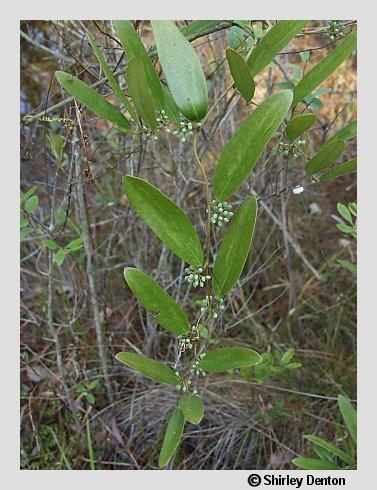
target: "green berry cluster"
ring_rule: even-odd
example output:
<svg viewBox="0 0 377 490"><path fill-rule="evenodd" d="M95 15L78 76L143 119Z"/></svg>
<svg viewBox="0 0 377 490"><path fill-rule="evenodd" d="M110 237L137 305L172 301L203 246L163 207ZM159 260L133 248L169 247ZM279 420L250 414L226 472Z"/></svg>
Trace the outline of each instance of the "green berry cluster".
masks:
<svg viewBox="0 0 377 490"><path fill-rule="evenodd" d="M190 350L194 347L193 346L194 343L199 341L199 333L197 328L195 325L191 325L193 326L190 326L190 330L187 335L187 336L180 335L178 336L179 344L179 350L182 354L186 349Z"/></svg>
<svg viewBox="0 0 377 490"><path fill-rule="evenodd" d="M163 131L170 133L170 130L168 126L169 122L169 121L168 117L163 109L161 111L157 110L156 109L156 114L157 126L156 130L152 131L145 125L142 126L143 131L146 133L147 137L157 141L158 139L158 134L156 133Z"/></svg>
<svg viewBox="0 0 377 490"><path fill-rule="evenodd" d="M211 216L211 222L217 226L222 228L223 223L229 222L231 217L233 216L233 212L229 211L232 209L232 205L228 204L226 201L222 202L217 202L214 199L211 204L212 215Z"/></svg>
<svg viewBox="0 0 377 490"><path fill-rule="evenodd" d="M344 27L340 21L338 20L331 20L329 26L329 30L328 30L330 39L333 40L337 38L338 37L343 37L344 35Z"/></svg>
<svg viewBox="0 0 377 490"><path fill-rule="evenodd" d="M291 153L293 157L294 158L298 158L302 146L306 143L304 139L302 140L297 140L296 142L292 143L287 143L279 142L278 151L280 150L283 153L284 157L288 158Z"/></svg>
<svg viewBox="0 0 377 490"><path fill-rule="evenodd" d="M201 312L203 312L210 311L213 318L216 319L221 311L225 309L224 302L223 298L219 298L219 299L212 295L206 295L206 297L202 300L198 301L198 303L201 307Z"/></svg>
<svg viewBox="0 0 377 490"><path fill-rule="evenodd" d="M187 121L181 120L180 124L176 130L172 131L172 134L177 136L180 137L181 141L184 142L188 141L192 135L193 135L195 130L197 130L201 127L201 123L194 123ZM171 132L170 130L166 132Z"/></svg>
<svg viewBox="0 0 377 490"><path fill-rule="evenodd" d="M202 359L205 357L206 353L202 353L197 357L195 361L190 368L189 371L190 374L198 376L200 375L205 376L206 374L204 370L199 367L199 365Z"/></svg>
<svg viewBox="0 0 377 490"><path fill-rule="evenodd" d="M185 269L186 274L184 279L188 282L192 283L193 287L199 287L197 286L203 287L206 281L210 280L211 276L203 274L203 268L201 267L197 268L193 266L189 266L189 267Z"/></svg>

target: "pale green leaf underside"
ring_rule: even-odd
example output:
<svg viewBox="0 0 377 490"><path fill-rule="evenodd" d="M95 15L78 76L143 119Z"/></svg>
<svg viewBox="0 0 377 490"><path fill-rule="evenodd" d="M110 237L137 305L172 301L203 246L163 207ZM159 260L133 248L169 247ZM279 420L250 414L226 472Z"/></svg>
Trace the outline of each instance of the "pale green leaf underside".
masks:
<svg viewBox="0 0 377 490"><path fill-rule="evenodd" d="M296 86L294 90L294 95L292 103L292 107L294 107L308 95L330 75L356 48L357 42L356 32L353 32L346 37L342 42L338 44L336 48L332 51L308 72L305 75Z"/></svg>
<svg viewBox="0 0 377 490"><path fill-rule="evenodd" d="M266 33L253 50L249 52L246 60L251 73L252 77L256 75L271 62L288 43L294 37L303 29L308 22L307 20L280 20Z"/></svg>
<svg viewBox="0 0 377 490"><path fill-rule="evenodd" d="M160 383L175 385L179 384L179 379L172 368L158 361L151 359L139 354L127 352L120 352L115 355L117 360L138 371L142 374Z"/></svg>
<svg viewBox="0 0 377 490"><path fill-rule="evenodd" d="M79 102L98 115L127 131L131 130L131 126L129 122L117 108L94 90L94 89L75 77L67 73L60 71L56 71L55 75L59 82L69 94L75 98Z"/></svg>
<svg viewBox="0 0 377 490"><path fill-rule="evenodd" d="M131 205L137 213L155 233L178 257L192 265L198 267L203 265L203 252L198 234L187 216L178 205L171 200L164 194L151 184L144 180L136 177L128 176L123 176L123 187L130 201Z"/></svg>
<svg viewBox="0 0 377 490"><path fill-rule="evenodd" d="M290 106L292 99L292 92L289 90L284 90L272 95L259 105L240 127L226 145L221 155L215 170L214 181L214 190L215 196L218 201L222 201L230 197L241 185L250 173L256 164L267 143L277 130Z"/></svg>
<svg viewBox="0 0 377 490"><path fill-rule="evenodd" d="M233 287L241 275L244 266L249 252L255 226L257 213L257 200L253 197L249 197L242 203L229 225L215 260L212 282L213 282L213 288L217 297L220 297L228 293Z"/></svg>
<svg viewBox="0 0 377 490"><path fill-rule="evenodd" d="M292 143L295 139L306 131L314 124L316 117L314 114L303 114L293 118L286 127L286 133L288 138Z"/></svg>
<svg viewBox="0 0 377 490"><path fill-rule="evenodd" d="M320 149L306 164L305 169L308 175L312 175L324 169L330 165L334 162L340 157L344 150L345 146L344 142L336 140L331 143Z"/></svg>
<svg viewBox="0 0 377 490"><path fill-rule="evenodd" d="M194 49L190 43L172 21L155 20L157 21L151 21L159 59L163 71L171 94L181 111L188 120L199 121L206 115L208 104L208 98L206 80L198 57Z"/></svg>
<svg viewBox="0 0 377 490"><path fill-rule="evenodd" d="M183 414L179 408L177 407L172 413L168 423L163 442L159 457L159 467L161 468L165 467L171 458L174 454L180 442L182 436L185 423L185 419Z"/></svg>
<svg viewBox="0 0 377 490"><path fill-rule="evenodd" d="M198 424L202 420L204 413L204 406L203 401L200 397L196 395L183 395L179 402L179 406L186 420L194 424Z"/></svg>
<svg viewBox="0 0 377 490"><path fill-rule="evenodd" d="M234 369L248 367L252 366L261 362L262 358L259 354L251 349L236 347L230 347L226 348L220 348L207 352L204 358L203 357L198 366L206 372L223 372Z"/></svg>
<svg viewBox="0 0 377 490"><path fill-rule="evenodd" d="M130 288L143 307L150 311L158 313L155 317L158 323L166 329L178 335L183 335L187 333L189 329L189 323L186 315L181 306L177 304L161 286L145 273L135 268L125 268L124 273L125 279Z"/></svg>

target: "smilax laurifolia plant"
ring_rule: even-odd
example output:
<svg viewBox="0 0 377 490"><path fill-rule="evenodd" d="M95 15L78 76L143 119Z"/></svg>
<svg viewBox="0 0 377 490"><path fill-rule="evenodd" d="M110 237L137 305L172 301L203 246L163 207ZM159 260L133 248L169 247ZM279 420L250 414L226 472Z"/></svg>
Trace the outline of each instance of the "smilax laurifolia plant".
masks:
<svg viewBox="0 0 377 490"><path fill-rule="evenodd" d="M119 352L115 357L122 363L157 382L171 385L177 392L177 404L169 417L158 463L161 469L166 466L179 446L186 422L198 424L204 416L204 403L200 392L207 374L250 368L262 361L262 357L250 347L210 347L218 341L213 340L217 320L226 310L228 297L241 275L249 253L256 223L258 206L256 197L249 195L237 206L230 202L253 170L270 140L277 140L271 155L282 154L284 160L299 156L304 172L303 179L313 184L356 171L356 159L327 170L342 155L346 140L352 138L357 126L349 127L325 142L314 156L306 155L303 135L317 120L306 103L295 115L296 108L356 49L356 34L349 32L329 54L303 76L294 88L275 92L254 108L224 147L212 176L205 171L197 150L198 138L212 111L231 89L235 89L249 105L255 92L254 77L271 63L280 50L305 27L308 21L277 21L269 27L245 57L241 47L227 50L226 56L233 81L209 109L206 80L198 56L183 32L171 21L151 21L156 51L166 84L162 83L138 34L130 21L114 21L114 28L128 60L126 71L127 97L108 66L97 44L88 35L89 41L111 88L122 106L123 112L90 87L69 73L57 72L56 77L64 88L80 103L112 123L122 132L140 135L144 141L157 140L160 133L192 146L198 168L202 174L206 204L201 211L204 222L203 231L194 225L183 209L151 183L133 175L123 175L123 189L133 210L168 248L185 263L183 279L191 291L200 292L201 297L192 302L193 307L189 314L151 277L139 269L128 267L124 270L125 280L141 305L147 310L156 314L156 322L175 337L175 356L167 364L131 351ZM196 29L214 25L220 21L196 21ZM221 243L215 253L212 238L215 234Z"/></svg>

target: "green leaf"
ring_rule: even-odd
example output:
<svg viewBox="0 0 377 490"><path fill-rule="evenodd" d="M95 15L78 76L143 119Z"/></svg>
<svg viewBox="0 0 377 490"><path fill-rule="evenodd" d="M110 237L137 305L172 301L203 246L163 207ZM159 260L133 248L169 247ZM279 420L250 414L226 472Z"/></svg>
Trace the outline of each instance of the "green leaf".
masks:
<svg viewBox="0 0 377 490"><path fill-rule="evenodd" d="M307 20L301 20L297 21L291 20L280 20L266 33L257 45L248 55L246 60L253 78L256 75L270 63L289 42L294 37L303 29L308 22Z"/></svg>
<svg viewBox="0 0 377 490"><path fill-rule="evenodd" d="M335 455L349 464L353 464L353 458L346 453L342 450L338 448L334 445L326 441L321 438L314 435L304 435L303 437L308 440L317 445L325 449Z"/></svg>
<svg viewBox="0 0 377 490"><path fill-rule="evenodd" d="M349 399L342 395L338 395L338 403L342 416L350 434L354 442L357 443L357 414Z"/></svg>
<svg viewBox="0 0 377 490"><path fill-rule="evenodd" d="M236 347L231 347L227 348L220 348L207 352L205 356L201 360L199 364L200 368L207 372L225 372L234 369L252 366L261 362L262 358L259 354L251 349Z"/></svg>
<svg viewBox="0 0 377 490"><path fill-rule="evenodd" d="M55 75L59 82L71 96L73 96L76 100L101 117L111 122L126 131L130 131L131 127L130 123L116 107L99 94L92 88L77 78L67 73L60 71L56 71Z"/></svg>
<svg viewBox="0 0 377 490"><path fill-rule="evenodd" d="M144 70L146 81L154 100L154 106L162 110L164 104L164 100L161 83L145 48L137 32L130 21L126 20L114 20L114 26L120 41L129 61L133 58L137 58L142 63Z"/></svg>
<svg viewBox="0 0 377 490"><path fill-rule="evenodd" d="M312 458L297 457L299 458L293 458L292 463L299 467L304 469L315 470L337 470L341 468L338 465L329 461L319 460Z"/></svg>
<svg viewBox="0 0 377 490"><path fill-rule="evenodd" d="M186 420L194 424L198 424L202 420L204 413L204 407L203 400L199 396L195 395L183 395L179 402L179 406Z"/></svg>
<svg viewBox="0 0 377 490"><path fill-rule="evenodd" d="M70 251L75 251L81 249L83 244L83 239L84 238L80 237L76 239L75 239L68 243L69 244L65 247Z"/></svg>
<svg viewBox="0 0 377 490"><path fill-rule="evenodd" d="M168 330L178 335L183 335L187 333L189 329L189 323L186 315L182 308L171 298L169 294L162 289L161 286L145 273L134 268L124 268L124 274L125 280L143 307L150 311L158 312L156 319L159 324Z"/></svg>
<svg viewBox="0 0 377 490"><path fill-rule="evenodd" d="M317 117L313 114L303 114L293 118L286 127L286 132L288 139L292 142L299 136L310 128L314 123Z"/></svg>
<svg viewBox="0 0 377 490"><path fill-rule="evenodd" d="M339 213L344 219L352 224L353 220L352 221L352 216L349 210L345 205L341 203L337 203L337 209Z"/></svg>
<svg viewBox="0 0 377 490"><path fill-rule="evenodd" d="M342 154L345 148L345 144L341 141L336 140L331 143L325 147L321 147L319 151L306 163L305 169L308 175L312 175L324 169L330 165L338 159Z"/></svg>
<svg viewBox="0 0 377 490"><path fill-rule="evenodd" d="M237 26L232 26L229 31L228 40L229 47L233 49L236 49L244 42L245 38L245 31L241 28Z"/></svg>
<svg viewBox="0 0 377 490"><path fill-rule="evenodd" d="M352 264L352 263L346 260L340 259L339 258L336 262L340 265L345 268L352 273L356 275L357 273L357 268L356 264Z"/></svg>
<svg viewBox="0 0 377 490"><path fill-rule="evenodd" d="M180 124L181 120L180 115L180 111L173 98L167 89L163 88L164 100L164 107L166 114L171 122L172 122L177 126Z"/></svg>
<svg viewBox="0 0 377 490"><path fill-rule="evenodd" d="M64 261L67 254L65 250L63 249L59 249L57 253L55 255L54 259L55 263L59 265L60 267Z"/></svg>
<svg viewBox="0 0 377 490"><path fill-rule="evenodd" d="M341 232L349 234L354 232L354 230L353 226L350 226L343 223L339 223L338 222L337 227Z"/></svg>
<svg viewBox="0 0 377 490"><path fill-rule="evenodd" d="M332 463L334 462L333 458L330 453L320 446L313 444L313 449L316 454L320 457L320 459L331 462Z"/></svg>
<svg viewBox="0 0 377 490"><path fill-rule="evenodd" d="M191 22L187 25L182 27L181 30L182 34L187 38L190 38L215 27L221 21L217 20L196 20Z"/></svg>
<svg viewBox="0 0 377 490"><path fill-rule="evenodd" d="M194 121L200 121L206 115L208 104L208 98L206 80L198 57L193 47L172 21L156 20L158 21L151 21L152 26L160 63L163 71L171 94L181 111L187 119Z"/></svg>
<svg viewBox="0 0 377 490"><path fill-rule="evenodd" d="M60 135L56 134L51 131L47 134L47 136L48 140L55 156L57 158L61 158L64 144L64 138Z"/></svg>
<svg viewBox="0 0 377 490"><path fill-rule="evenodd" d="M38 203L39 201L38 196L32 196L27 199L24 208L25 206L25 211L31 214L33 214L36 210L38 207Z"/></svg>
<svg viewBox="0 0 377 490"><path fill-rule="evenodd" d="M326 146L327 145L335 140L346 141L355 138L357 135L357 121L354 121L345 126L331 137L323 143L322 147Z"/></svg>
<svg viewBox="0 0 377 490"><path fill-rule="evenodd" d="M290 362L294 354L294 349L292 348L290 349L289 349L282 355L281 360L282 364L286 364Z"/></svg>
<svg viewBox="0 0 377 490"><path fill-rule="evenodd" d="M357 43L356 31L346 37L340 44L323 59L309 71L305 75L296 86L294 91L294 95L292 103L292 107L294 107L316 88L319 85L355 50Z"/></svg>
<svg viewBox="0 0 377 490"><path fill-rule="evenodd" d="M350 160L339 165L330 170L322 175L319 180L322 182L344 175L356 172L357 170L357 158Z"/></svg>
<svg viewBox="0 0 377 490"><path fill-rule="evenodd" d="M32 196L36 190L37 189L36 186L33 186L24 193L21 192L21 202L24 204L28 199L28 198Z"/></svg>
<svg viewBox="0 0 377 490"><path fill-rule="evenodd" d="M237 88L245 100L247 104L251 101L254 95L255 88L255 84L248 66L244 60L241 55L234 50L229 47L226 52L226 56L233 79Z"/></svg>
<svg viewBox="0 0 377 490"><path fill-rule="evenodd" d="M126 193L133 208L145 222L164 243L179 257L183 260L194 266L199 267L203 265L203 252L198 234L187 216L178 205L171 200L164 194L151 184L144 180L139 178L125 175L123 178L123 188Z"/></svg>
<svg viewBox="0 0 377 490"><path fill-rule="evenodd" d="M257 213L257 200L253 197L249 197L242 203L229 225L215 260L212 282L214 291L217 297L221 297L229 292L233 287L241 275L244 266L249 252L255 226Z"/></svg>
<svg viewBox="0 0 377 490"><path fill-rule="evenodd" d="M91 393L86 393L85 397L86 397L87 402L92 405L95 403L95 396Z"/></svg>
<svg viewBox="0 0 377 490"><path fill-rule="evenodd" d="M348 208L352 214L353 216L357 217L357 206L356 202L352 202L348 204Z"/></svg>
<svg viewBox="0 0 377 490"><path fill-rule="evenodd" d="M137 115L131 105L120 86L119 85L106 61L99 48L95 42L87 32L88 38L97 59L112 89L119 100L135 121L139 120L138 119Z"/></svg>
<svg viewBox="0 0 377 490"><path fill-rule="evenodd" d="M138 371L151 379L163 384L175 385L179 384L179 378L171 367L160 362L146 357L142 355L128 352L120 352L115 355L117 360Z"/></svg>
<svg viewBox="0 0 377 490"><path fill-rule="evenodd" d="M215 196L218 201L222 201L228 198L237 190L253 169L270 138L274 135L290 106L292 98L292 92L289 90L284 90L272 95L256 108L241 126L227 144L224 149L215 170L214 181L214 190Z"/></svg>
<svg viewBox="0 0 377 490"><path fill-rule="evenodd" d="M98 384L99 386L101 380L98 378L93 380L88 384L87 389L91 391L98 387Z"/></svg>
<svg viewBox="0 0 377 490"><path fill-rule="evenodd" d="M43 241L43 244L49 249L53 250L57 248L58 246L56 242L53 240L47 239Z"/></svg>
<svg viewBox="0 0 377 490"><path fill-rule="evenodd" d="M142 62L136 58L134 58L129 61L126 72L128 86L129 92L135 107L146 125L153 131L157 128L156 111L156 106L155 108L153 97L148 86Z"/></svg>
<svg viewBox="0 0 377 490"><path fill-rule="evenodd" d="M175 452L180 442L183 432L185 421L184 417L180 409L176 408L172 413L168 423L159 457L159 461L158 463L160 468L165 467Z"/></svg>

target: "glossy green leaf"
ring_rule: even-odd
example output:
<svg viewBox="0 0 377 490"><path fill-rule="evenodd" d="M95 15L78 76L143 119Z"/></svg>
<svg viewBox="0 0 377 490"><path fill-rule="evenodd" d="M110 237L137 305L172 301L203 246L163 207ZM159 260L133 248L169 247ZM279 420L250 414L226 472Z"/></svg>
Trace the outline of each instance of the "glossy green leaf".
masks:
<svg viewBox="0 0 377 490"><path fill-rule="evenodd" d="M249 252L255 226L257 213L257 201L255 197L248 197L239 208L230 223L216 257L214 266L212 282L214 291L217 297L221 297L229 292L233 287L241 275L244 266Z"/></svg>
<svg viewBox="0 0 377 490"><path fill-rule="evenodd" d="M286 132L288 139L292 142L299 136L309 129L314 123L317 117L313 114L303 114L293 118L286 127Z"/></svg>
<svg viewBox="0 0 377 490"><path fill-rule="evenodd" d="M357 43L356 33L354 32L346 37L342 42L323 59L309 71L305 75L296 86L294 90L294 95L292 105L294 107L316 88L319 85L355 50Z"/></svg>
<svg viewBox="0 0 377 490"><path fill-rule="evenodd" d="M114 76L99 48L95 42L88 33L87 35L90 43L97 59L112 89L119 100L135 121L139 120L138 119L137 115Z"/></svg>
<svg viewBox="0 0 377 490"><path fill-rule="evenodd" d="M262 361L262 357L256 352L254 350L240 347L229 347L227 348L220 348L207 352L205 356L201 360L199 364L200 368L207 372L225 372L233 369L249 367L259 363Z"/></svg>
<svg viewBox="0 0 377 490"><path fill-rule="evenodd" d="M176 408L172 413L168 423L163 442L159 457L159 461L158 463L160 468L164 468L174 454L181 440L185 423L185 419L183 414L179 408Z"/></svg>
<svg viewBox="0 0 377 490"><path fill-rule="evenodd" d="M206 80L198 57L194 49L190 43L172 21L155 20L157 21L151 21L160 63L163 71L171 94L181 111L187 119L194 121L199 121L206 115L208 104L208 98Z"/></svg>
<svg viewBox="0 0 377 490"><path fill-rule="evenodd" d="M337 470L341 468L338 465L329 461L320 460L312 458L299 457L292 459L292 463L301 468L311 470Z"/></svg>
<svg viewBox="0 0 377 490"><path fill-rule="evenodd" d="M160 383L175 385L179 384L179 379L172 368L162 363L139 354L128 352L120 352L115 355L117 360L138 371L142 374Z"/></svg>
<svg viewBox="0 0 377 490"><path fill-rule="evenodd" d="M319 178L320 182L323 182L340 176L356 172L357 170L357 158L350 160L339 165L325 173Z"/></svg>
<svg viewBox="0 0 377 490"><path fill-rule="evenodd" d="M317 445L325 449L338 457L346 462L346 463L351 464L353 463L353 458L346 453L345 452L334 445L328 442L321 438L314 435L304 435L303 437L308 440Z"/></svg>
<svg viewBox="0 0 377 490"><path fill-rule="evenodd" d="M31 214L32 214L37 210L39 201L38 196L34 196L36 195L29 197L26 201L24 207L25 207L25 211Z"/></svg>
<svg viewBox="0 0 377 490"><path fill-rule="evenodd" d="M157 312L156 319L159 324L168 330L178 335L183 335L187 333L189 329L189 323L186 315L181 306L176 303L171 297L161 286L145 273L134 268L124 268L124 275L126 282L139 301L141 305L149 311Z"/></svg>
<svg viewBox="0 0 377 490"><path fill-rule="evenodd" d="M239 91L247 104L251 101L254 95L255 88L255 84L248 66L240 54L234 50L229 47L226 52L226 57L228 62L232 77L235 83L236 87Z"/></svg>
<svg viewBox="0 0 377 490"><path fill-rule="evenodd" d="M140 178L129 176L123 176L123 188L126 193L133 208L145 222L164 243L179 257L183 260L194 266L199 267L203 265L203 252L198 234L195 229L190 220L180 207L150 183Z"/></svg>
<svg viewBox="0 0 377 490"><path fill-rule="evenodd" d="M326 146L327 145L333 141L336 140L344 141L344 142L357 136L357 122L355 121L350 123L345 126L340 130L337 132L330 138L323 143L322 147Z"/></svg>
<svg viewBox="0 0 377 490"><path fill-rule="evenodd" d="M230 197L239 187L244 181L253 169L270 138L274 135L277 129L283 120L290 106L292 98L292 92L289 90L285 90L272 95L259 105L240 127L226 145L221 155L215 170L214 181L214 190L215 196L218 201L223 201Z"/></svg>
<svg viewBox="0 0 377 490"><path fill-rule="evenodd" d="M352 405L349 399L342 395L338 395L338 403L342 416L350 434L354 442L357 443L357 413L355 409Z"/></svg>
<svg viewBox="0 0 377 490"><path fill-rule="evenodd" d="M162 109L164 104L164 99L160 80L154 68L150 58L137 32L134 28L132 22L125 20L114 20L114 26L120 41L129 61L133 58L137 58L142 63L147 83L153 97L155 107Z"/></svg>
<svg viewBox="0 0 377 490"><path fill-rule="evenodd" d="M246 60L252 76L253 78L274 59L279 53L289 42L293 38L303 29L308 22L307 20L280 20L265 34L253 50L249 52Z"/></svg>
<svg viewBox="0 0 377 490"><path fill-rule="evenodd" d="M130 95L136 109L146 125L153 131L157 128L156 109L153 97L147 83L144 67L141 61L136 58L134 58L129 61L126 71L127 82Z"/></svg>
<svg viewBox="0 0 377 490"><path fill-rule="evenodd" d="M306 163L305 169L308 175L312 175L322 170L323 170L334 162L340 157L344 150L345 146L344 142L336 140L331 143L325 147L323 147Z"/></svg>
<svg viewBox="0 0 377 490"><path fill-rule="evenodd" d="M182 27L181 30L182 34L187 38L191 38L200 34L215 27L221 21L217 20L196 20L191 22L187 25Z"/></svg>
<svg viewBox="0 0 377 490"><path fill-rule="evenodd" d="M93 112L123 129L127 131L131 130L131 126L129 122L117 108L94 90L94 89L75 77L67 73L58 70L55 75L59 82L69 94Z"/></svg>
<svg viewBox="0 0 377 490"><path fill-rule="evenodd" d="M204 413L204 405L203 401L200 397L196 395L183 395L179 402L179 406L186 420L194 424L198 424L202 420Z"/></svg>

